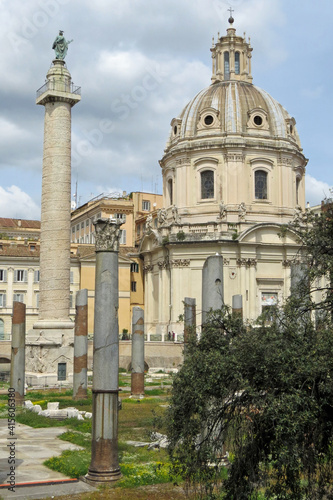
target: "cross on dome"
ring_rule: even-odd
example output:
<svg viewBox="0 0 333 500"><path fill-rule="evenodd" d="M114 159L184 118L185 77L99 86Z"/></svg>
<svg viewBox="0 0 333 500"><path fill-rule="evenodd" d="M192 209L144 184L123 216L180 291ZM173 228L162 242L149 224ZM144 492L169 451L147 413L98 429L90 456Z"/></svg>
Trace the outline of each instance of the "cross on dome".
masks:
<svg viewBox="0 0 333 500"><path fill-rule="evenodd" d="M233 24L234 20L233 15L232 15L234 11L235 10L230 7L228 10L230 12L230 16L228 20L229 23L232 24Z"/></svg>

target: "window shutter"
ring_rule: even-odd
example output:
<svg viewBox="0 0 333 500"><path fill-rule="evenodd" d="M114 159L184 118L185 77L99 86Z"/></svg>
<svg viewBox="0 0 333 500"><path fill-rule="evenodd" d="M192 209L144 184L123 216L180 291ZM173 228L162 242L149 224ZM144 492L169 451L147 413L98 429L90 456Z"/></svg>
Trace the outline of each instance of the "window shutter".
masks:
<svg viewBox="0 0 333 500"><path fill-rule="evenodd" d="M2 303L3 301L3 307L6 307L6 296L5 292L2 296L3 298Z"/></svg>
<svg viewBox="0 0 333 500"><path fill-rule="evenodd" d="M126 244L126 230L123 230L122 235L122 243L125 244Z"/></svg>
<svg viewBox="0 0 333 500"><path fill-rule="evenodd" d="M74 275L73 271L70 271L70 283L73 284L74 282Z"/></svg>
<svg viewBox="0 0 333 500"><path fill-rule="evenodd" d="M37 293L36 296L36 307L39 308L39 293Z"/></svg>
<svg viewBox="0 0 333 500"><path fill-rule="evenodd" d="M39 272L40 271L36 270L34 272L34 281L35 283L39 282Z"/></svg>
<svg viewBox="0 0 333 500"><path fill-rule="evenodd" d="M24 270L24 280L22 281L27 282L28 280L28 274L27 270Z"/></svg>
<svg viewBox="0 0 333 500"><path fill-rule="evenodd" d="M17 270L14 270L14 282L17 282Z"/></svg>
<svg viewBox="0 0 333 500"><path fill-rule="evenodd" d="M7 270L3 270L3 281L6 282L7 282Z"/></svg>

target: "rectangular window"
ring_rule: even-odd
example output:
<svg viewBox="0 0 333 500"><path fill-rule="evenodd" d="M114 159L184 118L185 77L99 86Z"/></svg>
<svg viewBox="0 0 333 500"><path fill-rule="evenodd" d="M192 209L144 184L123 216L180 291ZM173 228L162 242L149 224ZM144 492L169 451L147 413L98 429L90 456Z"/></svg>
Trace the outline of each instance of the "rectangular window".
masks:
<svg viewBox="0 0 333 500"><path fill-rule="evenodd" d="M24 294L22 293L14 293L13 296L13 301L24 303Z"/></svg>
<svg viewBox="0 0 333 500"><path fill-rule="evenodd" d="M81 229L85 228L84 227L84 222L81 222Z"/></svg>
<svg viewBox="0 0 333 500"><path fill-rule="evenodd" d="M35 270L34 273L34 282L37 283L40 281L40 270Z"/></svg>
<svg viewBox="0 0 333 500"><path fill-rule="evenodd" d="M2 308L6 307L6 294L4 293L0 293L0 307Z"/></svg>
<svg viewBox="0 0 333 500"><path fill-rule="evenodd" d="M230 75L229 57L229 52L224 52L224 74L225 80L229 79Z"/></svg>
<svg viewBox="0 0 333 500"><path fill-rule="evenodd" d="M72 229L72 233L75 233L75 226L73 226Z"/></svg>
<svg viewBox="0 0 333 500"><path fill-rule="evenodd" d="M7 281L7 270L3 269L0 269L0 281L5 282Z"/></svg>
<svg viewBox="0 0 333 500"><path fill-rule="evenodd" d="M131 263L131 272L133 272L138 273L139 271L139 264L137 263Z"/></svg>
<svg viewBox="0 0 333 500"><path fill-rule="evenodd" d="M137 236L139 237L141 233L141 226L139 223L137 226Z"/></svg>
<svg viewBox="0 0 333 500"><path fill-rule="evenodd" d="M126 245L126 230L120 230L120 244Z"/></svg>
<svg viewBox="0 0 333 500"><path fill-rule="evenodd" d="M27 282L27 271L25 270L15 270L14 273L14 282Z"/></svg>
<svg viewBox="0 0 333 500"><path fill-rule="evenodd" d="M39 292L36 292L35 297L36 295L36 308L39 308Z"/></svg>
<svg viewBox="0 0 333 500"><path fill-rule="evenodd" d="M136 292L137 288L137 283L136 281L132 281L131 284L131 290L132 292Z"/></svg>
<svg viewBox="0 0 333 500"><path fill-rule="evenodd" d="M72 271L70 271L70 284L73 284L74 282L74 272Z"/></svg>
<svg viewBox="0 0 333 500"><path fill-rule="evenodd" d="M203 199L207 199L214 198L214 172L210 170L206 170L201 172L201 198Z"/></svg>
<svg viewBox="0 0 333 500"><path fill-rule="evenodd" d="M66 363L58 363L58 381L65 381L66 379Z"/></svg>
<svg viewBox="0 0 333 500"><path fill-rule="evenodd" d="M116 219L119 219L124 221L125 223L126 219L126 214L120 213L116 213L115 216Z"/></svg>
<svg viewBox="0 0 333 500"><path fill-rule="evenodd" d="M239 52L235 52L235 74L238 75L240 74L240 54Z"/></svg>
<svg viewBox="0 0 333 500"><path fill-rule="evenodd" d="M76 226L76 230L79 231L80 227L78 223Z"/></svg>
<svg viewBox="0 0 333 500"><path fill-rule="evenodd" d="M273 318L272 315L272 311L274 307L278 304L278 293L276 292L262 292L261 295L261 309L263 314L267 315L267 320L270 324Z"/></svg>
<svg viewBox="0 0 333 500"><path fill-rule="evenodd" d="M143 200L142 203L142 210L145 211L150 211L150 201L146 200Z"/></svg>
<svg viewBox="0 0 333 500"><path fill-rule="evenodd" d="M257 170L256 172L255 170L255 198L258 199L267 199L267 172L261 170Z"/></svg>
<svg viewBox="0 0 333 500"><path fill-rule="evenodd" d="M89 219L87 219L86 222L86 227L89 227Z"/></svg>
<svg viewBox="0 0 333 500"><path fill-rule="evenodd" d="M70 308L76 307L74 305L74 297L73 293L70 293Z"/></svg>

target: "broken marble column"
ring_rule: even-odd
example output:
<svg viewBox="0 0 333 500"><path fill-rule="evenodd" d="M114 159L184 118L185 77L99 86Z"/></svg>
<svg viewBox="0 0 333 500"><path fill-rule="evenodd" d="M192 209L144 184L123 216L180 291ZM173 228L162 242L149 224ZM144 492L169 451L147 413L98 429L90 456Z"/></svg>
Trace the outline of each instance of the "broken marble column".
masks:
<svg viewBox="0 0 333 500"><path fill-rule="evenodd" d="M77 292L76 297L76 310L75 325L74 348L74 360L73 383L73 400L86 399L87 397L87 391L88 377L87 372L88 368L87 363L88 337L88 290L86 289L82 289Z"/></svg>
<svg viewBox="0 0 333 500"><path fill-rule="evenodd" d="M216 310L220 309L224 303L223 286L223 257L218 254L207 258L204 264L202 274L202 324L206 323L208 312L211 310Z"/></svg>
<svg viewBox="0 0 333 500"><path fill-rule="evenodd" d="M93 368L93 406L91 463L86 478L87 482L95 485L102 484L118 480L121 476L118 457L118 405L119 337L118 314L119 301L118 278L118 259L120 228L122 222L106 219L98 219L95 223L96 259L94 327Z"/></svg>
<svg viewBox="0 0 333 500"><path fill-rule="evenodd" d="M25 377L25 339L26 317L26 305L20 302L13 301L12 331L11 354L11 364L10 387L15 390L15 405L18 406L22 405L24 401Z"/></svg>
<svg viewBox="0 0 333 500"><path fill-rule="evenodd" d="M186 355L187 346L191 338L195 338L196 334L196 299L194 298L185 297L184 300L184 354Z"/></svg>
<svg viewBox="0 0 333 500"><path fill-rule="evenodd" d="M233 295L232 298L232 312L233 316L239 316L241 319L243 316L243 312L242 295L238 294L239 295Z"/></svg>
<svg viewBox="0 0 333 500"><path fill-rule="evenodd" d="M133 307L132 316L132 362L131 385L131 394L137 396L144 396L144 312L142 308L138 307Z"/></svg>

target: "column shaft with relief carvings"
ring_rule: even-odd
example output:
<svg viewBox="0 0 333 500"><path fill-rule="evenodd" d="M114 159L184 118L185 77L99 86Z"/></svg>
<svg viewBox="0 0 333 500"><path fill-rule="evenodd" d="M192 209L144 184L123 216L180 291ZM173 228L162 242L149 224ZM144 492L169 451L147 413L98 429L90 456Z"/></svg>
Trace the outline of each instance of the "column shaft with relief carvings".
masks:
<svg viewBox="0 0 333 500"><path fill-rule="evenodd" d="M36 104L45 106L43 162L41 215L40 270L40 286L39 319L33 328L74 328L69 319L70 283L70 238L71 204L71 109L81 98L77 89L73 88L70 74L63 60L54 60L53 64L47 74L46 84L37 93Z"/></svg>

